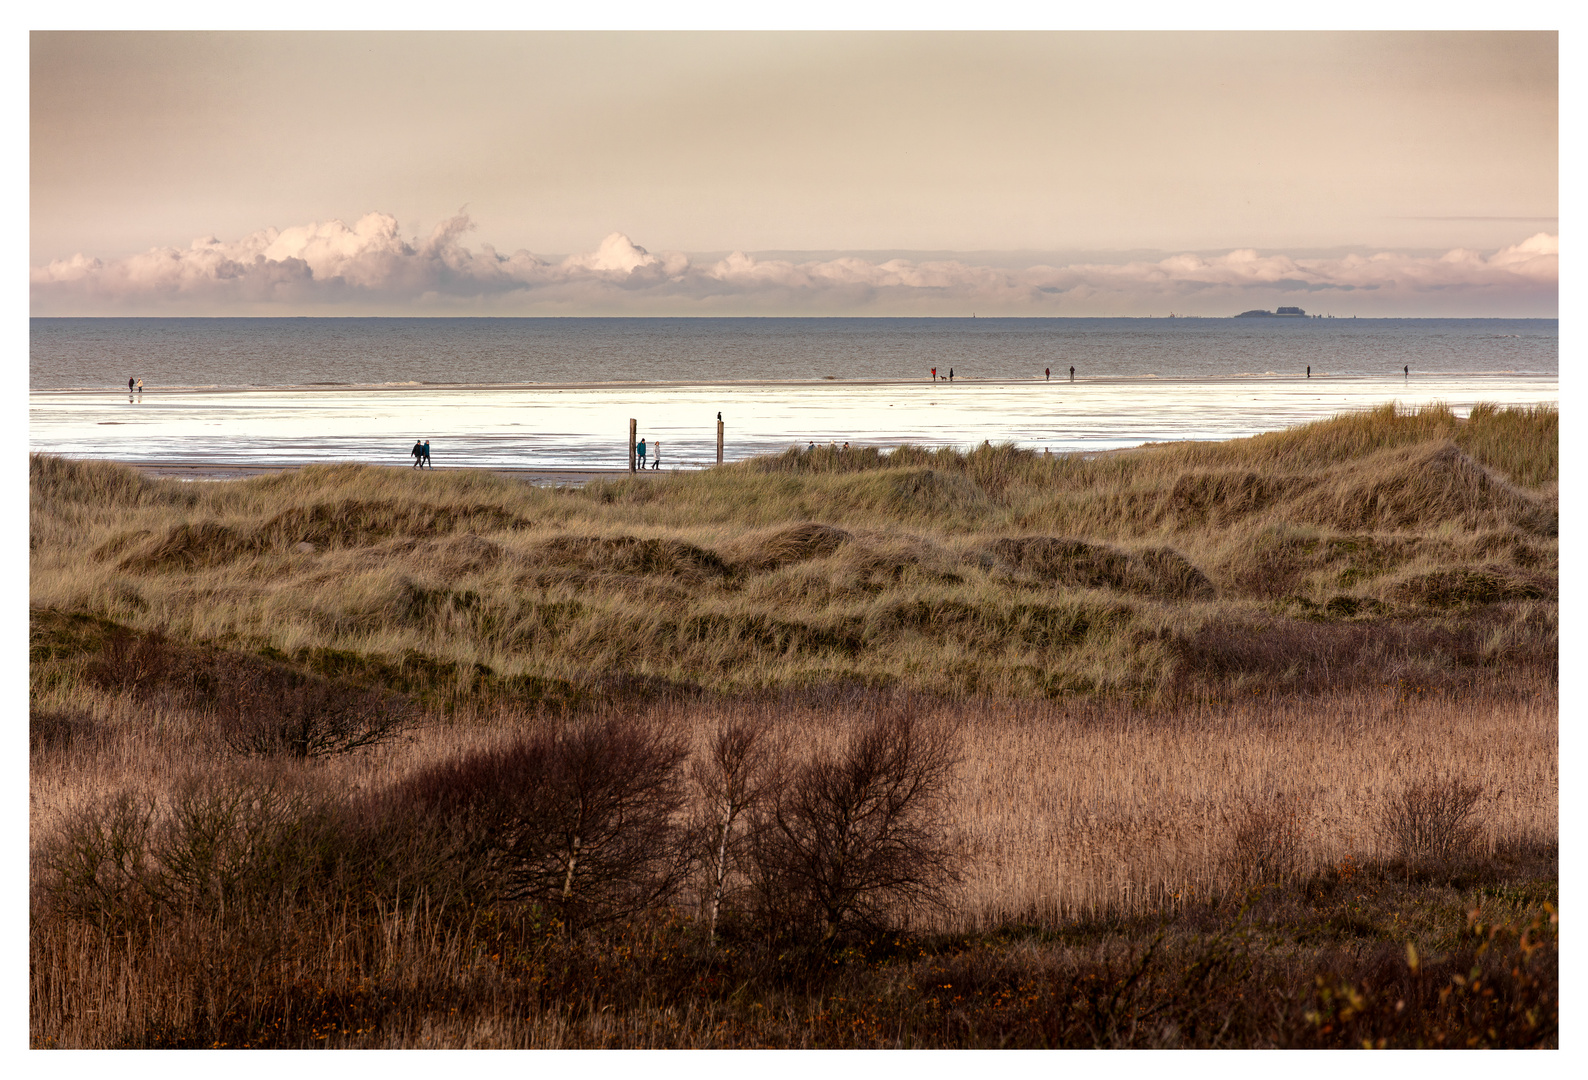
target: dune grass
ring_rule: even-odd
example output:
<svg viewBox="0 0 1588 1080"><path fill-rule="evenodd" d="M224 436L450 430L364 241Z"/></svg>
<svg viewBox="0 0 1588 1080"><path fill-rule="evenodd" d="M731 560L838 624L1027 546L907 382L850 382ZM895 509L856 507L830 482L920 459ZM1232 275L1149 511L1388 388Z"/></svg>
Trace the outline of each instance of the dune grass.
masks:
<svg viewBox="0 0 1588 1080"><path fill-rule="evenodd" d="M326 466L224 484L157 481L118 465L34 456L31 471L32 1043L36 1046L1526 1046L1555 1044L1558 544L1555 411L1478 408L1463 422L1443 408L1356 414L1252 439L1060 458L990 445L976 451L795 451L711 470L545 489L490 475ZM700 764L726 724L749 724L768 740L767 792L843 744L865 717L902 711L955 738L939 822L918 833L934 903L895 902L879 931L816 942L786 936L752 900L753 867L724 855L653 906L600 930L574 931L536 904L479 892L454 819L419 825L391 809L402 791L550 732L630 721L682 741L677 770ZM657 838L711 810L677 772L649 826Z"/></svg>
<svg viewBox="0 0 1588 1080"><path fill-rule="evenodd" d="M1191 644L1210 635L1264 633L1299 619L1413 624L1465 638L1456 656L1408 655L1376 672L1379 679L1460 680L1504 636L1513 659L1529 632L1546 660L1553 628L1526 604L1554 600L1557 559L1553 412L1481 409L1463 423L1441 408L1352 416L1234 443L1161 447L1086 460L990 446L976 451L796 451L705 472L600 482L578 491L547 490L484 474L426 474L356 467L320 467L253 480L197 486L145 479L113 464L34 459L31 588L34 608L94 613L130 626L306 657L321 649L395 662L406 656L576 686L626 676L734 693L829 683L913 687L940 694L1051 696L1080 692L1159 697L1201 677L1184 659ZM1499 601L1518 604L1475 635L1469 609Z"/></svg>

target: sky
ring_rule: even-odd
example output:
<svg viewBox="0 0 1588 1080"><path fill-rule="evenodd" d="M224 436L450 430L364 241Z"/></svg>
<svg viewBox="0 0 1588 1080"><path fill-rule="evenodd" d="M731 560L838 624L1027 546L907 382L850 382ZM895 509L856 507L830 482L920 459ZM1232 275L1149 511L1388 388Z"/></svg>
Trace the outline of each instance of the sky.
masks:
<svg viewBox="0 0 1588 1080"><path fill-rule="evenodd" d="M1327 314L1555 316L1558 310L1558 41L1555 32L1219 32L1191 33L294 33L36 32L30 35L30 309L34 315L184 314L805 315L1224 315L1288 303Z"/></svg>

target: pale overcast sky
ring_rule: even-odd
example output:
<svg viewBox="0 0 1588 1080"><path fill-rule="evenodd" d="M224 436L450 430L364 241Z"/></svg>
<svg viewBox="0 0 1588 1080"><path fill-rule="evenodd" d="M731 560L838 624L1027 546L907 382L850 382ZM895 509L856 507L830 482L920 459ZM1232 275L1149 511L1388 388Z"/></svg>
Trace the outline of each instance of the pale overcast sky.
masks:
<svg viewBox="0 0 1588 1080"><path fill-rule="evenodd" d="M34 313L200 312L939 313L1133 314L1349 292L1376 314L1555 314L1557 284L1558 66L1555 33L656 33L67 33L31 35L31 259Z"/></svg>

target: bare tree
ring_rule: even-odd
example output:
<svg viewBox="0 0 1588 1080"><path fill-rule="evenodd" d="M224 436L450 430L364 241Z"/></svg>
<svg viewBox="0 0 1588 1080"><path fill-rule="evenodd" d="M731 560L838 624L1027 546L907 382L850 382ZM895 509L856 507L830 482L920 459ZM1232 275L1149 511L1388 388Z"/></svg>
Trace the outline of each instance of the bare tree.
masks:
<svg viewBox="0 0 1588 1080"><path fill-rule="evenodd" d="M945 888L957 878L957 858L948 845L944 818L947 786L957 761L956 732L950 727L925 723L909 710L880 712L861 724L841 751L818 755L798 769L763 813L752 838L758 894L766 914L791 928L819 928L828 941L851 928L887 926L889 906L943 902Z"/></svg>
<svg viewBox="0 0 1588 1080"><path fill-rule="evenodd" d="M715 942L718 919L731 874L743 845L745 820L775 791L778 754L764 723L739 717L717 727L707 758L692 762L689 773L701 800L694 831L697 849L705 868L709 941Z"/></svg>

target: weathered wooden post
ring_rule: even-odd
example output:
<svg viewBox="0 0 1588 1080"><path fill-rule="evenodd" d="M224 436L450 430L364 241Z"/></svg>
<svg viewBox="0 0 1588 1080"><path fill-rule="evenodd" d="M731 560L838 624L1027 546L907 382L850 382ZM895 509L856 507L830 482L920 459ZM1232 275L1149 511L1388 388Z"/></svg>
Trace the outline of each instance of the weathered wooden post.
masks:
<svg viewBox="0 0 1588 1080"><path fill-rule="evenodd" d="M637 420L630 417L628 435L628 468L631 473L636 471Z"/></svg>
<svg viewBox="0 0 1588 1080"><path fill-rule="evenodd" d="M717 422L716 439L716 463L720 466L723 462L724 434L724 423L720 418Z"/></svg>

